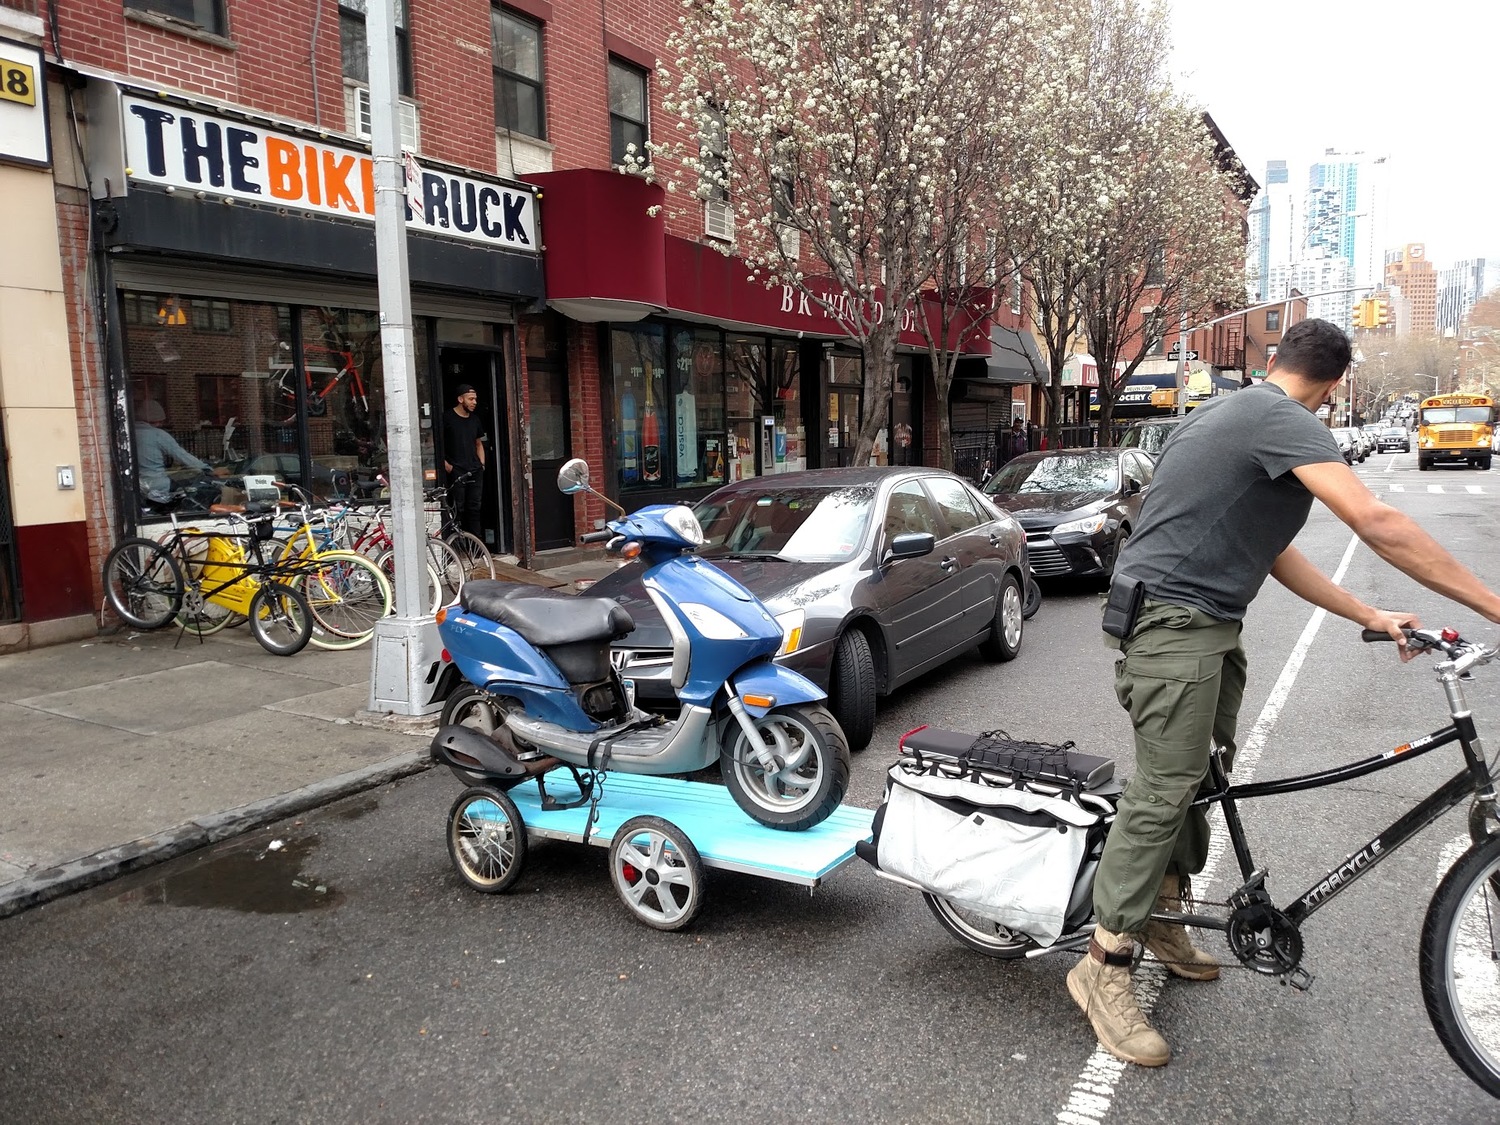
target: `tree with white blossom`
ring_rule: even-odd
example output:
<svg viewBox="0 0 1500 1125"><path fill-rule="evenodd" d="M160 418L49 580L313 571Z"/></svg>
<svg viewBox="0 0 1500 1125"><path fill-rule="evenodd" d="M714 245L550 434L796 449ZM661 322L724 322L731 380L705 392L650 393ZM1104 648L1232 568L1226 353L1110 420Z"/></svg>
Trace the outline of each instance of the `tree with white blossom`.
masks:
<svg viewBox="0 0 1500 1125"><path fill-rule="evenodd" d="M887 418L900 331L919 317L921 295L942 260L972 230L970 208L951 205L973 174L949 150L972 151L1011 120L1000 75L1023 56L1030 0L862 0L850 3L787 4L776 0L686 0L678 27L669 38L663 108L677 120L680 139L653 146L671 189L685 189L708 201L726 201L734 211L733 249L763 282L791 287L830 318L830 328L849 336L862 350L865 369L865 411L853 463L868 463Z"/></svg>

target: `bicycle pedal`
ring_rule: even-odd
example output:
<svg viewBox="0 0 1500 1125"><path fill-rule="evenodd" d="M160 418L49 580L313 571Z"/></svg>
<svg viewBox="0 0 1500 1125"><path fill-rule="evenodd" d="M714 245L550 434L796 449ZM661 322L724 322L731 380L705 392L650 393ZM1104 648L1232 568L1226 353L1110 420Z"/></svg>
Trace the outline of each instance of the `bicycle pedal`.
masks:
<svg viewBox="0 0 1500 1125"><path fill-rule="evenodd" d="M1315 976L1299 966L1289 972L1282 974L1279 979L1280 985L1289 986L1300 992L1307 992L1314 982Z"/></svg>

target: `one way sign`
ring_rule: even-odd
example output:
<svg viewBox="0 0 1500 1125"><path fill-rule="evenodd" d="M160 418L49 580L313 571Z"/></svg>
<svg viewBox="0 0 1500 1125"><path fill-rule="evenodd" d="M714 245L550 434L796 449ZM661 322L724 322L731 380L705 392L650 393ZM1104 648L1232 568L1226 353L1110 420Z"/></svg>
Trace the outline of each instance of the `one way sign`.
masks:
<svg viewBox="0 0 1500 1125"><path fill-rule="evenodd" d="M1168 354L1167 358L1171 360L1177 360L1182 353L1179 349L1174 347ZM1187 361L1196 361L1199 357L1197 350L1188 350L1186 354Z"/></svg>

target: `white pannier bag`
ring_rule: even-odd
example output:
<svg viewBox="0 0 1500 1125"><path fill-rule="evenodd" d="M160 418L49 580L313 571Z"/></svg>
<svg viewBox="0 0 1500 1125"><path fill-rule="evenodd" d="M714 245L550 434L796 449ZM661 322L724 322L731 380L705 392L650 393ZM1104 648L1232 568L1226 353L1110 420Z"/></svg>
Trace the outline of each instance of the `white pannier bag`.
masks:
<svg viewBox="0 0 1500 1125"><path fill-rule="evenodd" d="M1064 930L1064 921L1089 844L1089 829L1098 824L1101 816L1064 798L904 768L900 763L889 771L886 801L874 823L878 870L912 883L967 910L1027 936L1043 946L1052 944Z"/></svg>

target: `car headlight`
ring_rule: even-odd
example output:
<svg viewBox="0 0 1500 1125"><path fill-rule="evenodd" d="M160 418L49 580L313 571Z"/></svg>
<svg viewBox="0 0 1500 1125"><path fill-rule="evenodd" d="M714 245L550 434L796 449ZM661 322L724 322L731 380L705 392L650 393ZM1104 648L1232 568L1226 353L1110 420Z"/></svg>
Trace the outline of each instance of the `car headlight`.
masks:
<svg viewBox="0 0 1500 1125"><path fill-rule="evenodd" d="M702 546L705 541L705 537L699 522L691 509L685 505L677 505L667 512L663 518L665 524L694 547Z"/></svg>
<svg viewBox="0 0 1500 1125"><path fill-rule="evenodd" d="M1107 522L1107 517L1103 512L1058 524L1052 529L1054 534L1094 534L1102 530Z"/></svg>
<svg viewBox="0 0 1500 1125"><path fill-rule="evenodd" d="M683 614L704 637L713 640L731 640L746 639L748 634L725 615L710 607L699 603L680 603L679 608Z"/></svg>
<svg viewBox="0 0 1500 1125"><path fill-rule="evenodd" d="M797 608L776 615L775 620L783 633L783 642L775 655L779 657L796 652L801 646L805 617L804 609Z"/></svg>

